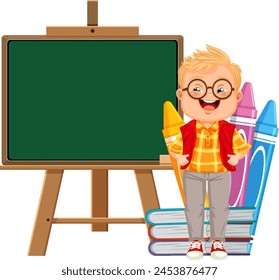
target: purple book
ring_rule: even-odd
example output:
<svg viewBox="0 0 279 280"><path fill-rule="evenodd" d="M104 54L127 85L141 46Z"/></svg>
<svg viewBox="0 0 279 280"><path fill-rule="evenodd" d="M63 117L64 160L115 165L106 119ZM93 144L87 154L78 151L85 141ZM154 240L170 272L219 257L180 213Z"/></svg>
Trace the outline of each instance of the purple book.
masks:
<svg viewBox="0 0 279 280"><path fill-rule="evenodd" d="M165 240L161 241L154 241L150 242L148 249L151 254L155 256L172 256L170 255L179 256L186 256L186 252L188 251L191 241L179 240L181 241L172 241ZM250 255L251 253L252 243L248 240L243 240L241 241L224 241L224 246L229 256L230 255ZM204 255L209 255L211 248L211 242L206 240L203 244Z"/></svg>
<svg viewBox="0 0 279 280"><path fill-rule="evenodd" d="M237 130L241 134L245 141L252 145L254 140L254 134L255 126L257 115L257 111L255 105L252 84L246 81L242 88L243 98L238 105L237 109L233 116L230 118L230 122L235 125ZM240 160L236 167L236 171L232 173L231 194L230 192L229 205L232 206L244 206L245 201L246 189L248 179L250 163L252 152L252 147L243 159Z"/></svg>

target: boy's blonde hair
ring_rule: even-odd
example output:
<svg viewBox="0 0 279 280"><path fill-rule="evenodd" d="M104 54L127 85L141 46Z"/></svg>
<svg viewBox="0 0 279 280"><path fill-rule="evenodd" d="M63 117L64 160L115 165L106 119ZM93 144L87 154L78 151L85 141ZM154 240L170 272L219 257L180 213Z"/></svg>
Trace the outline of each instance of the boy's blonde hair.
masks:
<svg viewBox="0 0 279 280"><path fill-rule="evenodd" d="M207 51L203 51L197 50L197 52L194 52L192 57L190 56L186 57L182 63L178 71L178 81L181 88L183 87L183 82L186 71L192 71L207 70L213 67L217 64L226 66L232 73L235 82L234 87L236 92L238 92L241 84L241 69L238 64L232 63L228 55L223 51L215 47L207 45Z"/></svg>

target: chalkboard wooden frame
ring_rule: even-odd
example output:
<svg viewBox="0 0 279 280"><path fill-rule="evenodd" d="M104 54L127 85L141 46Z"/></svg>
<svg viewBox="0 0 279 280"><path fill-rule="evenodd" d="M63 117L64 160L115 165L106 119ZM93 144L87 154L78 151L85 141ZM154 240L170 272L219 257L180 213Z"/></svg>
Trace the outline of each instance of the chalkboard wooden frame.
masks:
<svg viewBox="0 0 279 280"><path fill-rule="evenodd" d="M82 164L85 165L99 165L103 166L110 165L155 165L159 164L159 155L157 160L93 160L95 159L89 160L11 160L8 155L8 122L7 110L8 81L7 83L8 69L7 46L9 41L14 40L78 40L89 40L93 41L100 40L173 40L177 42L177 65L179 66L183 58L183 37L174 35L150 35L131 37L93 37L61 37L39 36L31 36L11 35L11 36L2 36L2 163L5 165L76 165ZM177 100L177 109L182 116L180 108L179 100Z"/></svg>

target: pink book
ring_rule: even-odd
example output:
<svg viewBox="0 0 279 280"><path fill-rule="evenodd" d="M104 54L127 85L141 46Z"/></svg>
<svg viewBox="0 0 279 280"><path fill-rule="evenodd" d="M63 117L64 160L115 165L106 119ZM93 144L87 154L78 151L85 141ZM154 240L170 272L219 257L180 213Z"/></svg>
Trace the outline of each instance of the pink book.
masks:
<svg viewBox="0 0 279 280"><path fill-rule="evenodd" d="M251 83L247 82L242 87L243 98L238 105L237 109L233 116L230 118L230 122L235 125L237 130L242 136L247 143L253 144L254 136L255 125L257 116L257 111L255 107L254 97L253 90ZM236 171L232 173L231 194L230 192L229 205L232 206L244 206L245 200L246 189L248 178L251 157L252 151L252 147L243 159L240 160L236 167Z"/></svg>

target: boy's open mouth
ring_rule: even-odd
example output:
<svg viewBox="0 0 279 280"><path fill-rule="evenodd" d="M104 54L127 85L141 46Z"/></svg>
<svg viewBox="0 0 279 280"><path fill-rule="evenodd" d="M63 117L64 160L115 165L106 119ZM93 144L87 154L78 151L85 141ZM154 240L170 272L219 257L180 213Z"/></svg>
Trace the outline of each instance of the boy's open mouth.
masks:
<svg viewBox="0 0 279 280"><path fill-rule="evenodd" d="M207 111L212 111L216 109L219 105L220 104L220 100L205 100L199 99L199 104L200 102L201 107Z"/></svg>

